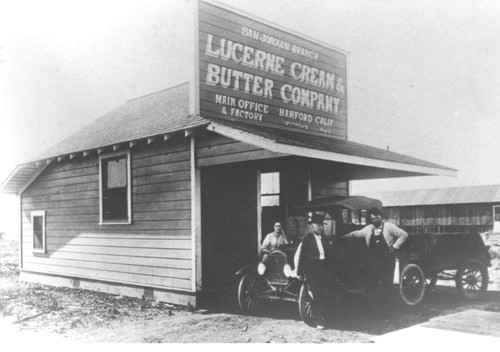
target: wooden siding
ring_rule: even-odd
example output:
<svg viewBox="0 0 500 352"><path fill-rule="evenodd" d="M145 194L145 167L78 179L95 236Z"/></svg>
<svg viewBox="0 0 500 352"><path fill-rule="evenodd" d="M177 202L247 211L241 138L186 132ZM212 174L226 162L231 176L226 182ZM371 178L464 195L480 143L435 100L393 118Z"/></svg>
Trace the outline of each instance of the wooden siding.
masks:
<svg viewBox="0 0 500 352"><path fill-rule="evenodd" d="M384 210L386 218L412 233L423 233L427 232L440 233L482 232L491 231L493 228L492 203L485 203L483 204L464 204L442 205L430 205L399 207L385 207Z"/></svg>
<svg viewBox="0 0 500 352"><path fill-rule="evenodd" d="M323 162L313 162L310 167L311 187L311 199L329 196L348 196L348 186L347 182L341 179L341 174L343 171L338 164L326 164Z"/></svg>
<svg viewBox="0 0 500 352"><path fill-rule="evenodd" d="M99 225L99 162L96 156L63 161L49 166L40 176L22 195L23 231L23 270L79 278L94 279L118 283L178 290L191 290L192 274L190 148L189 139L175 138L166 142L149 145L139 145L131 150L132 198L132 225ZM42 254L32 254L30 213L35 210L46 210L47 253Z"/></svg>
<svg viewBox="0 0 500 352"><path fill-rule="evenodd" d="M201 137L197 145L197 166L202 167L226 164L236 162L267 159L274 158L278 155L277 154L252 145L241 142L218 135L214 133L208 133Z"/></svg>

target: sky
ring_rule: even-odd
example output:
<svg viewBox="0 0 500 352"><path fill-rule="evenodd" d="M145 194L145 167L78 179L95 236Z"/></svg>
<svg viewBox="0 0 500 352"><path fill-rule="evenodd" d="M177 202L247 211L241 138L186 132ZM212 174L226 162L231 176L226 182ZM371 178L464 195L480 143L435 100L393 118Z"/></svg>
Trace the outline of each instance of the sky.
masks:
<svg viewBox="0 0 500 352"><path fill-rule="evenodd" d="M263 20L322 41L347 52L348 140L386 149L457 169L458 177L441 177L429 176L352 183L355 193L404 189L481 185L499 183L500 163L496 157L500 148L500 40L500 1L486 1L304 0L219 0L224 3ZM16 164L41 152L128 100L173 86L189 80L192 61L188 60L191 38L189 25L192 20L188 0L56 1L0 0L0 180L4 180ZM6 198L2 196L0 203L5 204Z"/></svg>

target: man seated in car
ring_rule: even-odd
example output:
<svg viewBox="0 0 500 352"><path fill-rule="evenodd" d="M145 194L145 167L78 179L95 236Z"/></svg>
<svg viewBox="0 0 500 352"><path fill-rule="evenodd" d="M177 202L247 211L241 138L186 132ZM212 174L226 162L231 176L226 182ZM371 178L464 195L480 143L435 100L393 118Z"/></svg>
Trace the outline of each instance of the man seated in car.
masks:
<svg viewBox="0 0 500 352"><path fill-rule="evenodd" d="M264 262L267 260L268 254L279 247L283 245L287 245L288 243L284 231L282 230L282 226L280 222L276 222L274 225L274 231L266 236L261 246L261 250L262 260Z"/></svg>

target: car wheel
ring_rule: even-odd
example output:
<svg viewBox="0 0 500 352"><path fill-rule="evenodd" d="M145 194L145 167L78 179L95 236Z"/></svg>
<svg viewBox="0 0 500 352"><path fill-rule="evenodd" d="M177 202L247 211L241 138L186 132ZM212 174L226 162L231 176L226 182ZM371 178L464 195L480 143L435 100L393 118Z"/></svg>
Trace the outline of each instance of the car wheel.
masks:
<svg viewBox="0 0 500 352"><path fill-rule="evenodd" d="M257 274L250 273L246 274L241 278L238 289L238 302L241 309L245 312L255 312L259 305L259 298L258 298L260 283L260 278Z"/></svg>
<svg viewBox="0 0 500 352"><path fill-rule="evenodd" d="M415 306L421 302L425 294L426 282L424 274L421 268L416 264L412 263L405 266L401 274L399 289L401 297L405 303L411 306Z"/></svg>
<svg viewBox="0 0 500 352"><path fill-rule="evenodd" d="M479 261L474 259L469 259L462 264L457 271L455 279L456 287L460 294L469 299L479 299L487 289L489 280L487 268Z"/></svg>
<svg viewBox="0 0 500 352"><path fill-rule="evenodd" d="M314 299L310 293L309 288L305 280L302 284L299 295L299 311L301 319L308 325L314 327L315 323L313 315L313 309Z"/></svg>

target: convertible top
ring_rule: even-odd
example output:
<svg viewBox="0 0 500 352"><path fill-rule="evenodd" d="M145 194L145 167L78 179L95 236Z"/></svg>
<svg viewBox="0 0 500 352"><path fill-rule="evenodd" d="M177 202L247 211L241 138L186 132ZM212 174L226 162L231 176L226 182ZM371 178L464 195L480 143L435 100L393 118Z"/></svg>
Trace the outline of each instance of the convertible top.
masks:
<svg viewBox="0 0 500 352"><path fill-rule="evenodd" d="M315 199L299 205L292 208L293 215L300 215L309 212L321 211L328 212L336 208L346 208L354 211L365 210L372 208L377 208L382 209L383 206L381 201L379 200L362 196L352 196L348 197L342 196L334 196L330 197L323 197Z"/></svg>

